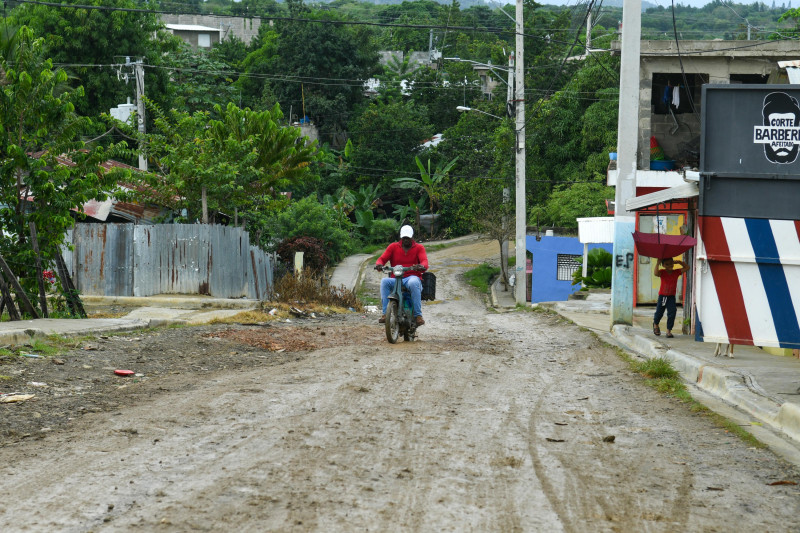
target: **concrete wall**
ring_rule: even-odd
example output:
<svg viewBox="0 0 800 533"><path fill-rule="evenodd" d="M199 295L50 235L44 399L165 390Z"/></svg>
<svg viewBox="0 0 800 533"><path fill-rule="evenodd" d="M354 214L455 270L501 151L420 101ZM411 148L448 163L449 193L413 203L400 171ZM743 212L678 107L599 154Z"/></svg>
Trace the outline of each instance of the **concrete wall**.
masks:
<svg viewBox="0 0 800 533"><path fill-rule="evenodd" d="M670 115L655 115L652 104L653 74L680 74L683 70L687 75L706 74L710 84L726 84L731 82L731 77L738 75L762 75L772 83L779 79L781 73L777 63L780 60L796 59L797 53L796 43L789 41L753 41L751 46L742 49L743 41L680 41L680 59L675 41L663 40L659 41L641 41L639 91L640 95L637 158L637 169L649 169L650 157L650 136L655 135L668 157L677 157L680 151L679 145L700 134L699 118L690 113L683 113L675 115L682 127L673 134L668 133L674 124ZM700 89L696 87L694 101L698 114L702 106L699 95ZM612 45L612 53L619 53L622 44L617 40Z"/></svg>
<svg viewBox="0 0 800 533"><path fill-rule="evenodd" d="M528 236L526 245L528 252L532 253L532 275L531 302L560 301L567 300L570 294L580 289L580 285L572 285L572 280L558 280L557 273L557 255L562 254L582 256L584 247L577 237L542 236L538 242L534 236ZM612 253L613 243L601 243L599 244L590 244L589 249L600 247Z"/></svg>
<svg viewBox="0 0 800 533"><path fill-rule="evenodd" d="M177 30L173 30L173 34L178 37L179 37L187 43L194 49L209 49L220 42L220 32L215 30L209 31L197 31ZM210 40L210 46L204 47L199 46L199 34L205 34L209 36Z"/></svg>
<svg viewBox="0 0 800 533"><path fill-rule="evenodd" d="M201 15L196 15L180 14L176 15L162 14L161 19L164 24L184 24L206 26L221 29L221 39L223 40L233 35L242 40L245 44L249 44L253 38L257 36L259 28L262 22L260 19L253 19L238 17L225 17Z"/></svg>

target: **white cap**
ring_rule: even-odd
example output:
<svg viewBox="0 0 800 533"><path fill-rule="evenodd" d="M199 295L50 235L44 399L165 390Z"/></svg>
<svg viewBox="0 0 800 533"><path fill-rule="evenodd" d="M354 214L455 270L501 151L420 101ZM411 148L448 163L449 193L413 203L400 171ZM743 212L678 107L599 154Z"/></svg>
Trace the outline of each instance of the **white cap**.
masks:
<svg viewBox="0 0 800 533"><path fill-rule="evenodd" d="M413 228L409 225L405 225L401 227L400 232L400 238L409 237L407 238L412 238L413 236Z"/></svg>

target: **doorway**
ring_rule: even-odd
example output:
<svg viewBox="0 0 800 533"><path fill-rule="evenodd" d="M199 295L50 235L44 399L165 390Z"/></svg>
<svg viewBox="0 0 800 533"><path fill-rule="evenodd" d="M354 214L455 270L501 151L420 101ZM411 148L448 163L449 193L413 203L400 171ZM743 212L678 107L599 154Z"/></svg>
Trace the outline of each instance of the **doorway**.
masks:
<svg viewBox="0 0 800 533"><path fill-rule="evenodd" d="M660 278L654 275L656 259L638 255L638 273L636 287L636 304L653 304L657 303L660 286ZM672 235L682 235L682 229L686 224L686 214L678 214L644 215L639 214L639 231L645 233L658 233ZM682 277L678 285L676 295L676 302L680 304L683 300L683 292L684 278ZM681 259L681 256L674 259Z"/></svg>

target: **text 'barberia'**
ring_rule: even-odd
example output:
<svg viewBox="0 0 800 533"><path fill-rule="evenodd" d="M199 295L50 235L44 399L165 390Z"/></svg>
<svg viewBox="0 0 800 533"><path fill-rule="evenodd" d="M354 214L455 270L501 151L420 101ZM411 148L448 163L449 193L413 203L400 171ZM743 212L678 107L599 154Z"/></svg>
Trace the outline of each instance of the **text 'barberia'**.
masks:
<svg viewBox="0 0 800 533"><path fill-rule="evenodd" d="M754 126L754 135L753 142L758 143L785 142L800 143L800 127L792 125L781 125L779 126Z"/></svg>

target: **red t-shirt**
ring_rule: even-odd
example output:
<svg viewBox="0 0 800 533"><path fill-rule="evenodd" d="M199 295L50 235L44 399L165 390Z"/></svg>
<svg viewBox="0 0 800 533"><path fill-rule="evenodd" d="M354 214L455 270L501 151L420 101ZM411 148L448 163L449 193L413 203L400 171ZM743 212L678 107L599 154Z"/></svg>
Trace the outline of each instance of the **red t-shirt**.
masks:
<svg viewBox="0 0 800 533"><path fill-rule="evenodd" d="M424 246L412 240L412 245L408 251L403 250L401 242L391 243L375 263L378 265L385 265L390 262L392 266L410 266L420 264L427 268L428 264L427 256ZM404 274L404 277L415 275L421 278L423 273L419 271L409 271Z"/></svg>
<svg viewBox="0 0 800 533"><path fill-rule="evenodd" d="M678 279L682 273L680 269L674 270L669 270L661 269L660 272L661 284L659 292L659 295L664 296L674 296L676 293Z"/></svg>

